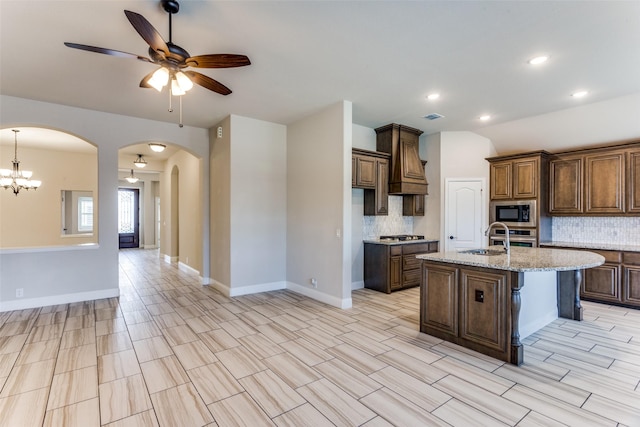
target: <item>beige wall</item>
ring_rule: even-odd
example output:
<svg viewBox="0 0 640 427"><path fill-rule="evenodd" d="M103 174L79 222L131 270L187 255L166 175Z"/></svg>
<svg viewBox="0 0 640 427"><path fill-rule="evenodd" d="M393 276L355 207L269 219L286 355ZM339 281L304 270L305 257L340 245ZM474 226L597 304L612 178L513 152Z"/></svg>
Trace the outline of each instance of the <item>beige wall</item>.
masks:
<svg viewBox="0 0 640 427"><path fill-rule="evenodd" d="M210 192L211 208L210 212L211 266L210 276L214 284L229 288L231 281L231 254L230 250L231 244L231 221L230 194L231 188L230 184L231 174L231 142L230 117L227 117L224 121L218 124L210 134ZM215 130L218 126L223 128L223 136L219 139Z"/></svg>
<svg viewBox="0 0 640 427"><path fill-rule="evenodd" d="M0 248L21 248L74 245L97 242L98 207L97 180L97 148L94 154L27 148L18 145L18 159L22 170L31 170L34 174L32 179L42 180L42 185L38 190L21 191L16 197L10 189L0 189ZM62 236L61 224L62 220L61 190L92 191L94 196L94 234L90 236ZM14 153L13 146L0 146L0 168L10 168Z"/></svg>
<svg viewBox="0 0 640 427"><path fill-rule="evenodd" d="M166 161L165 170L161 177L163 193L161 197L162 210L161 239L161 245L160 252L201 273L203 268L202 259L202 211L201 160L183 149L173 155ZM172 175L177 171L177 188L172 188L176 181ZM177 224L177 229L172 229L171 224Z"/></svg>

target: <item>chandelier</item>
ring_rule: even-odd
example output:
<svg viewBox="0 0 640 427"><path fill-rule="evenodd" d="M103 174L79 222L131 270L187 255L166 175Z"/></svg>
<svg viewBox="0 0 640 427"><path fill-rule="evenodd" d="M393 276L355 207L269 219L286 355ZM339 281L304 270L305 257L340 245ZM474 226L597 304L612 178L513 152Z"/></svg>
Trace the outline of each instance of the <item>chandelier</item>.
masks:
<svg viewBox="0 0 640 427"><path fill-rule="evenodd" d="M7 169L0 169L0 186L6 189L11 188L14 194L17 196L20 190L36 189L41 186L42 182L39 180L31 180L32 171L24 170L20 171L19 164L20 163L17 157L17 135L19 130L13 128L14 136L14 159L12 162L13 166L11 170Z"/></svg>
<svg viewBox="0 0 640 427"><path fill-rule="evenodd" d="M146 159L145 161L141 154L137 154L138 157L137 158L134 162L135 166L139 168L143 168L146 167L147 163Z"/></svg>
<svg viewBox="0 0 640 427"><path fill-rule="evenodd" d="M134 174L133 169L131 169L131 174L125 178L128 182L132 184L137 182L139 179Z"/></svg>

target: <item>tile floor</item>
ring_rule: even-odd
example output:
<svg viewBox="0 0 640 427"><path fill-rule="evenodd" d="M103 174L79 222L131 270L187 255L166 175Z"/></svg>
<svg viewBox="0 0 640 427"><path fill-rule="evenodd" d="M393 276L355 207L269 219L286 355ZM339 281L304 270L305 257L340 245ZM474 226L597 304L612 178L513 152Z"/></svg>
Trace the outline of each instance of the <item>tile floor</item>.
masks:
<svg viewBox="0 0 640 427"><path fill-rule="evenodd" d="M339 310L286 290L228 299L211 288L199 286L197 278L159 260L156 251L128 250L120 252L121 297L11 312L0 313L0 426L18 427L33 426L265 426L429 426L433 425L482 426L597 426L640 426L640 311L584 302L585 322L557 320L525 340L525 364L518 368L418 332L418 288L389 295L363 290L353 292L353 309Z"/></svg>

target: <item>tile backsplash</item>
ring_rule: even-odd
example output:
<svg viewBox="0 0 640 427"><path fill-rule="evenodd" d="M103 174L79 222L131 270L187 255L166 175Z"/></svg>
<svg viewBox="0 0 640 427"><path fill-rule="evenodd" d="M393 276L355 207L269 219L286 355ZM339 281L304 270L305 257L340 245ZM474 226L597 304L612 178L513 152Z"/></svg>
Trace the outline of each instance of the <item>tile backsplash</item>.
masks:
<svg viewBox="0 0 640 427"><path fill-rule="evenodd" d="M386 216L363 216L363 240L370 240L376 239L381 235L413 234L413 216L402 216L403 201L402 196L389 196L389 214Z"/></svg>
<svg viewBox="0 0 640 427"><path fill-rule="evenodd" d="M615 243L625 245L640 245L640 217L552 217L552 226L553 240L580 243Z"/></svg>

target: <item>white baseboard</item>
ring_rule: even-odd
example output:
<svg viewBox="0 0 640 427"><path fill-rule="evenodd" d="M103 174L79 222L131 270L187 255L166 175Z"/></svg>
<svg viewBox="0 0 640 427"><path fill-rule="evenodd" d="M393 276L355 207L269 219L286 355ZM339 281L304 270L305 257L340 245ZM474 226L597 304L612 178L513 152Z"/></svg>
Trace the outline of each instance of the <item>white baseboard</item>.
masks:
<svg viewBox="0 0 640 427"><path fill-rule="evenodd" d="M173 263L178 262L178 257L172 257L166 254L164 254L164 261L168 263Z"/></svg>
<svg viewBox="0 0 640 427"><path fill-rule="evenodd" d="M307 296L311 298L330 305L336 307L343 309L347 309L352 307L352 298L344 298L342 299L320 292L313 288L309 288L308 286L304 286L291 282L287 282L286 288L294 292Z"/></svg>
<svg viewBox="0 0 640 427"><path fill-rule="evenodd" d="M143 249L158 249L158 246L154 244L152 245L143 245Z"/></svg>
<svg viewBox="0 0 640 427"><path fill-rule="evenodd" d="M365 288L364 287L364 281L355 281L357 282L352 282L351 287L352 290L361 289Z"/></svg>
<svg viewBox="0 0 640 427"><path fill-rule="evenodd" d="M183 271L188 273L195 274L199 275L200 273L199 271L184 263L180 261L179 260L178 265L179 270Z"/></svg>
<svg viewBox="0 0 640 427"><path fill-rule="evenodd" d="M241 287L236 287L230 288L230 297L253 294L258 293L286 289L286 282L273 282L247 286Z"/></svg>
<svg viewBox="0 0 640 427"><path fill-rule="evenodd" d="M209 286L211 286L215 289L222 293L225 296L229 297L230 295L229 286L224 284L223 283L211 278L209 278Z"/></svg>
<svg viewBox="0 0 640 427"><path fill-rule="evenodd" d="M23 299L0 302L0 312L18 310L64 304L85 301L117 297L120 295L119 288L115 288L109 289L95 291L75 293L71 294L55 295L38 298Z"/></svg>

